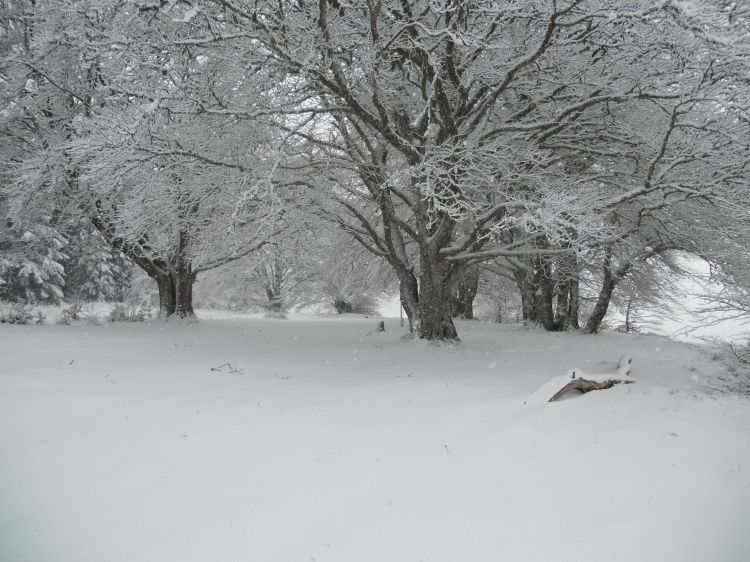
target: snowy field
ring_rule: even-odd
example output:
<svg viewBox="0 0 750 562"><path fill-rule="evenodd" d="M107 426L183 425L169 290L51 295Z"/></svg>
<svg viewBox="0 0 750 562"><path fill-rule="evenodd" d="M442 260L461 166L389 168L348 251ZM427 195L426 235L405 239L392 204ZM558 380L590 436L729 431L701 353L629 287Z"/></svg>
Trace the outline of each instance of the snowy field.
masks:
<svg viewBox="0 0 750 562"><path fill-rule="evenodd" d="M725 366L692 348L659 337L549 333L474 322L459 323L461 344L444 346L402 340L398 320L386 320L386 333L374 333L375 319L297 317L287 321L255 318L212 319L194 323L0 327L0 560L9 562L204 561L305 562L660 561L745 562L750 559L750 400L721 391L734 377ZM575 366L592 373L613 372L620 354L632 353L636 382L551 403L524 404L545 382Z"/></svg>

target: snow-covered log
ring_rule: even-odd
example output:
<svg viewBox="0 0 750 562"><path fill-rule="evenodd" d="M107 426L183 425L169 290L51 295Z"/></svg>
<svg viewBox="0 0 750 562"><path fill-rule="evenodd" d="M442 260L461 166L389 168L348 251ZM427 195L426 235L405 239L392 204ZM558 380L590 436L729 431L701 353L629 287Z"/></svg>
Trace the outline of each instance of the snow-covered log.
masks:
<svg viewBox="0 0 750 562"><path fill-rule="evenodd" d="M566 375L567 381L549 400L549 402L555 401L559 399L570 391L575 389L581 392L588 392L594 390L608 389L617 384L623 383L626 384L637 382L628 375L612 374L590 374L586 373L580 369L570 369Z"/></svg>
<svg viewBox="0 0 750 562"><path fill-rule="evenodd" d="M597 374L587 373L579 368L570 369L565 375L552 379L544 385L524 403L554 402L572 390L584 393L594 390L608 389L617 384L629 384L637 381L630 376L632 357L625 354L619 361L617 373Z"/></svg>

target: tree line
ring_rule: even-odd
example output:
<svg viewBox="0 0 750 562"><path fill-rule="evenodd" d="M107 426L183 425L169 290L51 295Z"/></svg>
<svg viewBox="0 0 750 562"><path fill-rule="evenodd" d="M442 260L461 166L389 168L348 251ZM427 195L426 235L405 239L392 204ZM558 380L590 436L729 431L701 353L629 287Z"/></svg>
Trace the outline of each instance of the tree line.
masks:
<svg viewBox="0 0 750 562"><path fill-rule="evenodd" d="M34 254L39 275L52 275L59 246L61 224L75 225L72 232L95 232L115 257L123 254L157 283L162 314L193 315L192 290L197 276L251 256L263 255L270 301L281 278L268 256L315 246L325 252L326 241L337 232L385 264L395 278L411 329L424 339L456 339L455 315L470 316L481 270L493 269L513 285L521 300L523 319L551 330L598 330L618 287L642 285L679 250L709 261L741 304L747 279L750 37L750 7L727 1L573 0L202 0L7 0L2 4L0 144L3 161L0 202L6 217L1 242L0 278L18 276ZM581 291L594 291L594 303L582 318Z"/></svg>

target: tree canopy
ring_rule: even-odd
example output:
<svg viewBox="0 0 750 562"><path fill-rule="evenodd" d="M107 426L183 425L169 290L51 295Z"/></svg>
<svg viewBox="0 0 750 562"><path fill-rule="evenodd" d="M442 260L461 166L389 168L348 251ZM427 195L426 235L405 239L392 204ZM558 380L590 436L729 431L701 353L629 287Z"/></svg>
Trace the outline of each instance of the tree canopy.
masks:
<svg viewBox="0 0 750 562"><path fill-rule="evenodd" d="M2 179L10 226L17 230L21 220L56 229L67 215L86 216L113 248L124 253L159 284L164 313L192 314L191 287L198 273L255 253L301 222L312 221L338 229L393 270L411 326L424 339L456 339L452 299L477 264L492 262L513 277L523 302L524 317L551 330L582 327L597 332L620 280L677 250L707 258L739 284L746 277L747 263L731 264L748 230L750 8L726 1L568 0L380 0L352 1L222 0L158 2L131 0L13 0L2 6L2 156L7 165ZM598 285L596 302L585 322L579 324L581 282ZM264 271L276 275L266 252Z"/></svg>

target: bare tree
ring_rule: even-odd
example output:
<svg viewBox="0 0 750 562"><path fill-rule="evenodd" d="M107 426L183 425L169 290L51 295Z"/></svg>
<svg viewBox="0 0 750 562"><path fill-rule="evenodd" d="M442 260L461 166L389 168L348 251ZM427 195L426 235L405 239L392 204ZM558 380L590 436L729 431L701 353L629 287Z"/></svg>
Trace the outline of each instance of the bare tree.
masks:
<svg viewBox="0 0 750 562"><path fill-rule="evenodd" d="M192 286L198 274L256 251L272 237L280 200L274 193L273 176L283 151L273 149L261 117L252 121L227 115L201 115L201 101L209 97L218 106L241 97L246 108L257 102L267 109L263 96L272 86L267 75L256 75L253 69L229 65L226 51L216 49L208 56L180 43L179 30L190 23L190 14L181 7L167 13L149 7L110 1L88 1L69 6L67 2L52 0L25 3L22 13L30 31L18 39L8 67L25 79L29 93L25 119L10 133L26 138L30 146L11 174L22 214L34 206L54 207L57 213L88 217L110 245L127 256L157 282L163 315L192 316ZM192 29L208 29L204 21Z"/></svg>
<svg viewBox="0 0 750 562"><path fill-rule="evenodd" d="M684 14L649 2L527 2L509 5L492 1L453 2L401 1L363 2L246 2L229 0L206 4L202 9L215 21L215 33L191 37L191 45L232 44L245 58L261 49L270 65L283 72L305 100L296 109L315 125L299 133L319 146L328 163L349 171L353 179L345 185L351 196L369 200L368 213L347 200L352 234L368 247L391 261L402 283L402 296L418 298L418 333L427 339L451 339L457 336L450 314L449 283L463 263L498 256L550 256L604 244L608 236L601 226L618 206L638 199L647 211L652 195L663 199L705 196L710 189L665 180L671 170L684 167L675 159L665 162L664 139L671 144L678 117L684 146L688 146L688 125L717 101L705 96L708 87L719 83L710 43L685 24ZM416 245L417 265L403 259L401 239ZM499 245L511 228L524 234ZM668 116L667 121L650 119L659 111ZM698 124L696 136L707 130L705 123ZM690 160L698 167L699 153Z"/></svg>

